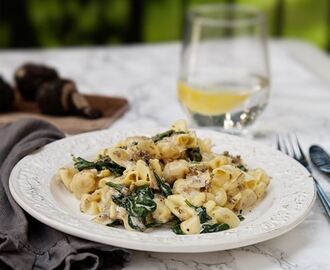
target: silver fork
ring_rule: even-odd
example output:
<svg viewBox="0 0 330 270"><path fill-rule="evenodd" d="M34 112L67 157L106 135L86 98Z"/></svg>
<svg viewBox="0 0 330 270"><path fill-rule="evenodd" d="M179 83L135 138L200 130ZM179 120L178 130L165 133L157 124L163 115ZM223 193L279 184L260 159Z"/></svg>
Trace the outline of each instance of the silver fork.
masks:
<svg viewBox="0 0 330 270"><path fill-rule="evenodd" d="M298 139L296 135L293 136L289 134L287 135L287 139L286 140L284 136L281 136L277 134L276 141L276 143L277 149L288 155L296 160L306 168L309 172L314 181L316 188L317 193L329 219L330 219L330 200L329 198L323 189L315 178L313 177L311 168L303 152L300 144ZM294 137L294 139L291 138Z"/></svg>

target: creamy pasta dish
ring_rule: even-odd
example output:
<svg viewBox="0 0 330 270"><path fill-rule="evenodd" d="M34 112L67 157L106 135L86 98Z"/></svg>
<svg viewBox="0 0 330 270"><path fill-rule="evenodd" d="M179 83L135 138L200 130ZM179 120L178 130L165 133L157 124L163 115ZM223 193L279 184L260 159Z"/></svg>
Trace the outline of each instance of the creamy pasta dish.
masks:
<svg viewBox="0 0 330 270"><path fill-rule="evenodd" d="M182 119L173 124L169 130L151 137L141 136L129 137L112 147L101 150L93 161L73 156L73 167L59 169L58 177L65 187L80 200L80 208L82 212L92 215L95 222L110 226L118 226L123 225L126 230L148 231L168 223L175 234L196 234L217 232L237 227L244 218L242 214L244 210L251 209L265 194L270 178L264 170L259 168L249 168L243 161L240 156L234 156L226 151L220 154L212 152L212 142L208 139L202 139L197 137L194 131L188 130L186 124Z"/></svg>

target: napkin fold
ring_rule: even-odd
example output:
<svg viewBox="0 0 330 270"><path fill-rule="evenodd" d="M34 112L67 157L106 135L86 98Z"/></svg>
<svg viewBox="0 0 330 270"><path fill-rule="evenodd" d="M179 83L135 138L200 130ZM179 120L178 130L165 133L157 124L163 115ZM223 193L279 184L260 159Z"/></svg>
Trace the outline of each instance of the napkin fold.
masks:
<svg viewBox="0 0 330 270"><path fill-rule="evenodd" d="M18 161L28 154L50 142L63 138L64 134L56 128L48 123L40 120L30 119L26 119L18 122L0 127L0 269L28 270L29 269L84 269L88 270L97 269L120 269L128 259L130 254L126 250L85 240L71 236L56 230L38 221L22 210L14 200L9 191L9 176L11 171Z"/></svg>

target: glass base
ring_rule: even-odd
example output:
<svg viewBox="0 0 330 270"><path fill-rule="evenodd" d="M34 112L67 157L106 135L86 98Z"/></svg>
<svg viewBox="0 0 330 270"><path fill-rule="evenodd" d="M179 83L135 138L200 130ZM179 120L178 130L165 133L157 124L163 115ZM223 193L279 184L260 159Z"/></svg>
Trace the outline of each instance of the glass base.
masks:
<svg viewBox="0 0 330 270"><path fill-rule="evenodd" d="M252 130L250 128L238 129L233 128L231 129L227 129L222 127L216 126L199 126L195 124L193 124L194 127L199 128L206 129L210 129L219 132L237 136L253 139L254 137L254 133L250 131Z"/></svg>
<svg viewBox="0 0 330 270"><path fill-rule="evenodd" d="M233 135L241 136L246 137L253 137L250 132L252 125L253 127L253 123L252 120L249 124L245 125L242 125L240 121L237 121L237 119L234 119L227 115L221 116L214 116L210 117L196 114L191 114L190 117L191 122L194 127L203 128L207 128L215 130L221 132Z"/></svg>

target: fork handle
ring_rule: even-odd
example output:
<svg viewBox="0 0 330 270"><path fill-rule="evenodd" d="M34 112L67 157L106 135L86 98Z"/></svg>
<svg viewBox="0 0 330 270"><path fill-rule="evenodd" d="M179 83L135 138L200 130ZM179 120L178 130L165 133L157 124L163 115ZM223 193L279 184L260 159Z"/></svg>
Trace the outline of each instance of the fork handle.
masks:
<svg viewBox="0 0 330 270"><path fill-rule="evenodd" d="M330 217L330 200L329 198L323 189L315 178L313 177L315 184L317 192L317 193L324 208L328 216L329 219Z"/></svg>

